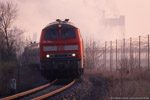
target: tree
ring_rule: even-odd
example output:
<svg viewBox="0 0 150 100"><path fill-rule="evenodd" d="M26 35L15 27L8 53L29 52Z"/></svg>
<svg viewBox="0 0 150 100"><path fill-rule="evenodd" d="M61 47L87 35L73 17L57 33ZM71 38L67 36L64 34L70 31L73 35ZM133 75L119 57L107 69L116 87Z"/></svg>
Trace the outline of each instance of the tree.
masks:
<svg viewBox="0 0 150 100"><path fill-rule="evenodd" d="M17 5L12 3L13 2L5 2L7 3L0 2L0 14L2 21L1 19L0 34L0 44L1 46L0 51L2 55L1 55L4 61L5 60L10 60L12 58L16 57L16 54L18 50L20 50L21 43L22 39L21 40L23 32L21 29L20 29L16 27L13 27L13 24L17 17L18 10L17 9Z"/></svg>

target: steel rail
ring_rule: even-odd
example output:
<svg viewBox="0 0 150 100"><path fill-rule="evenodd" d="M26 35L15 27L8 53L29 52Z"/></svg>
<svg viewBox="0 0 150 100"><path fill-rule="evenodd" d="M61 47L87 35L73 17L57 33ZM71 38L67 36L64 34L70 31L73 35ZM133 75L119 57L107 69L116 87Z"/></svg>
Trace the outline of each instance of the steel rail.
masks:
<svg viewBox="0 0 150 100"><path fill-rule="evenodd" d="M30 90L23 92L10 96L2 98L0 100L10 100L14 99L27 95L35 92L45 88L52 85L53 84L57 81L57 79L55 80L50 83L44 85Z"/></svg>
<svg viewBox="0 0 150 100"><path fill-rule="evenodd" d="M49 97L62 91L68 88L74 84L75 82L75 80L72 81L72 82L67 85L63 87L48 93L38 97L31 99L32 100L41 100Z"/></svg>

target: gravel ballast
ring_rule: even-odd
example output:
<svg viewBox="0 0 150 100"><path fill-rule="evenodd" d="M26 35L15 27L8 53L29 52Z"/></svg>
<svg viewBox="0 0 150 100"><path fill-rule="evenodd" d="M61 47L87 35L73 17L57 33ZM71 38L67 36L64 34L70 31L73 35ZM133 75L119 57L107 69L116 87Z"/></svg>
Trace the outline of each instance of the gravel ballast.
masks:
<svg viewBox="0 0 150 100"><path fill-rule="evenodd" d="M105 95L107 89L106 80L100 76L93 74L89 74L85 73L87 74L82 75L82 77L76 80L76 82L73 86L68 89L63 91L63 92L57 94L47 99L48 100L98 100L104 95Z"/></svg>

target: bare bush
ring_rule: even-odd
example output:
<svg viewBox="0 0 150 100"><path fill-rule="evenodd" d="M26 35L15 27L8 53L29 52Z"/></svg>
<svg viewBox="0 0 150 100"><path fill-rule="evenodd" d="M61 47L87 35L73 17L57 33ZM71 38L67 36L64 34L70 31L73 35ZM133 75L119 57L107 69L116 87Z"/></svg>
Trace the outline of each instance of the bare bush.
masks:
<svg viewBox="0 0 150 100"><path fill-rule="evenodd" d="M11 78L16 78L15 73L17 70L17 66L19 65L15 62L11 62L13 61L9 62L5 62L1 63L0 68L0 81L1 79L0 84L0 95L4 95L2 96L10 94L10 84L9 83L11 82L9 82Z"/></svg>
<svg viewBox="0 0 150 100"><path fill-rule="evenodd" d="M101 47L98 42L94 41L95 40L92 40L88 41L85 45L85 68L90 69L94 69L99 68L100 64L101 66L100 59L101 55L102 57Z"/></svg>

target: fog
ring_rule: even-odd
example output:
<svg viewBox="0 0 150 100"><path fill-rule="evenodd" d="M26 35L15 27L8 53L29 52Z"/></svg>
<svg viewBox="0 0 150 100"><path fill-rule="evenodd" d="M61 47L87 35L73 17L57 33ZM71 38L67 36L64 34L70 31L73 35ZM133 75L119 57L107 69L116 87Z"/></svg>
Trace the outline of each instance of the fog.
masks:
<svg viewBox="0 0 150 100"><path fill-rule="evenodd" d="M127 1L119 0L58 0L60 1L54 0L13 0L14 3L17 3L19 11L18 15L18 20L16 21L16 25L25 30L25 36L29 36L35 40L39 41L39 39L41 32L42 28L43 28L49 23L54 21L58 18L64 20L65 18L69 18L71 22L73 22L80 30L83 38L86 40L90 38L95 39L101 42L124 38L126 36L127 38L131 36L133 37L137 37L139 35L147 35L150 31L148 27L150 24L150 19L149 21L150 15L148 11L149 11L150 7L148 6L150 3L148 0L144 0L143 2L139 0L125 0ZM111 18L118 18L122 15L126 16L125 17L125 23L124 28L123 28L119 26L104 25L104 19ZM37 39L33 38L33 36L37 36ZM142 13L143 15L139 14ZM5 0L8 1L10 0ZM36 33L37 35L34 34Z"/></svg>

